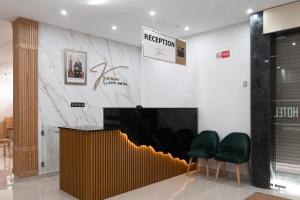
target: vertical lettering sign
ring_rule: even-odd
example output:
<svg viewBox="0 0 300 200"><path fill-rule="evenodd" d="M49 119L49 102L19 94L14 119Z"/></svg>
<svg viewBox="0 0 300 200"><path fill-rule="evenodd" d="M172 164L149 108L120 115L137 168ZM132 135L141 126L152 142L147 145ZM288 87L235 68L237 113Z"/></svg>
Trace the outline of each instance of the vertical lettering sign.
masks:
<svg viewBox="0 0 300 200"><path fill-rule="evenodd" d="M159 33L148 28L143 27L143 56L155 59L161 60L178 64L186 65L186 42L166 35L161 33Z"/></svg>

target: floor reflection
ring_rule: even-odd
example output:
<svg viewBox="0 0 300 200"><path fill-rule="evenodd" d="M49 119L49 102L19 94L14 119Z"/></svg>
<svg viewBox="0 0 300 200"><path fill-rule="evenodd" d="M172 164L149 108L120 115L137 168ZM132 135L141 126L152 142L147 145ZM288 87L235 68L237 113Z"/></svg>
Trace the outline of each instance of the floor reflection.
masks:
<svg viewBox="0 0 300 200"><path fill-rule="evenodd" d="M13 184L14 176L12 173L13 160L11 155L6 155L4 158L4 152L1 147L0 150L0 190L3 189L5 189Z"/></svg>
<svg viewBox="0 0 300 200"><path fill-rule="evenodd" d="M108 200L151 200L155 199L164 200L206 200L210 199L217 200L238 200L245 199L250 196L256 192L260 192L277 196L285 197L291 199L299 199L300 197L288 194L290 193L271 190L266 190L258 188L251 186L249 180L242 180L241 187L238 187L234 176L222 177L216 182L213 175L207 180L205 176L198 173L193 173L191 176L182 175L169 179L132 191L110 198Z"/></svg>
<svg viewBox="0 0 300 200"><path fill-rule="evenodd" d="M238 200L245 199L256 192L260 192L289 198L290 199L299 199L300 196L291 196L285 192L280 192L272 190L265 190L253 187L250 185L249 180L242 180L241 188L237 186L236 181L234 177L222 177L216 182L213 175L208 179L199 173L194 173L187 177L185 174L150 185L110 198L110 200L188 200L206 200L210 199L215 200ZM0 191L0 199L3 200L74 200L76 199L59 189L59 175L39 175L39 176L21 179L10 186L6 186L6 189Z"/></svg>
<svg viewBox="0 0 300 200"><path fill-rule="evenodd" d="M277 172L273 179L271 180L271 184L272 183L274 188L278 188L282 191L280 192L287 192L296 195L300 197L300 190L299 192L300 184L300 174L296 174L283 172ZM274 184L275 185L277 186L274 187Z"/></svg>

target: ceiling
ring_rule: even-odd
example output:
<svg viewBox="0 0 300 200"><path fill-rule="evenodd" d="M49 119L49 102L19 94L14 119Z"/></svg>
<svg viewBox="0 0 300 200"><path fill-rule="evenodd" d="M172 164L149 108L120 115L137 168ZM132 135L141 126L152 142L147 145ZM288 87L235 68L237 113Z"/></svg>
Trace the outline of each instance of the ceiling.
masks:
<svg viewBox="0 0 300 200"><path fill-rule="evenodd" d="M106 0L102 5L89 5L87 0L0 0L0 19L12 20L19 16L24 17L51 24L116 40L135 45L139 45L141 41L141 26L153 28L153 22L149 12L154 9L156 13L155 25L155 29L170 35L184 37L198 33L246 21L250 18L246 14L246 9L251 8L255 11L259 11L268 8L295 1L293 0ZM68 16L63 16L59 13L63 8L68 12ZM111 30L112 25L116 25L119 28L115 31ZM190 26L190 31L184 31L184 26Z"/></svg>

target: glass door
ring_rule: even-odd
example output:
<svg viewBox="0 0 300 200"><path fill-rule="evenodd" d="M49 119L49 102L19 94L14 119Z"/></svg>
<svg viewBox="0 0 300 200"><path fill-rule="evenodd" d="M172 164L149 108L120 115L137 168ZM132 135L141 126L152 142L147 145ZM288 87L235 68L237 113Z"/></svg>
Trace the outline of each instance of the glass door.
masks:
<svg viewBox="0 0 300 200"><path fill-rule="evenodd" d="M275 42L276 48L276 98L275 102L276 106L275 115L275 149L276 147L274 174L273 183L280 188L293 193L300 193L299 189L300 187L300 112L299 114L300 108L300 33L289 33L291 34L278 35Z"/></svg>
<svg viewBox="0 0 300 200"><path fill-rule="evenodd" d="M59 128L56 126L47 125L43 125L42 128L41 134L41 138L40 143L41 141L41 145L40 166L40 171L42 174L53 173L57 173L59 170Z"/></svg>

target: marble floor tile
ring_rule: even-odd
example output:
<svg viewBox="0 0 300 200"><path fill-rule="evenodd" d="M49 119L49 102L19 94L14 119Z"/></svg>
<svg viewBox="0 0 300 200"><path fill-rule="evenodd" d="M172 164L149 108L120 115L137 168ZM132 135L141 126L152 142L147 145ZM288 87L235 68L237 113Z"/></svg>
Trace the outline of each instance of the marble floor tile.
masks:
<svg viewBox="0 0 300 200"><path fill-rule="evenodd" d="M14 177L12 173L13 160L11 156L9 158L8 156L4 157L3 149L1 146L0 151L0 190L5 188L13 183L14 179ZM12 148L11 151L12 153Z"/></svg>
<svg viewBox="0 0 300 200"><path fill-rule="evenodd" d="M292 199L300 199L300 195L296 196L285 192L281 192L273 190L267 190L261 189L251 186L247 180L243 180L241 187L238 187L235 179L225 177L220 179L216 182L212 177L208 179L201 175L195 173L187 177L186 175L182 175L154 184L129 192L107 199L110 200L242 200L246 198L252 194L256 192L261 192L279 196L286 197Z"/></svg>
<svg viewBox="0 0 300 200"><path fill-rule="evenodd" d="M74 198L70 195L64 192L59 189L59 184L58 175L49 177L48 176L42 177L41 176L32 178L28 178L22 179L18 181L11 186L7 187L5 190L1 190L0 193L0 199L3 200L74 200L77 198Z"/></svg>
<svg viewBox="0 0 300 200"><path fill-rule="evenodd" d="M287 193L270 190L265 190L253 187L245 180L242 181L241 187L237 187L235 179L225 177L215 181L212 177L208 179L201 175L195 173L187 177L186 175L182 175L166 180L129 192L107 199L110 200L242 200L249 196L255 192L261 192L294 199L300 199L300 196L293 196ZM3 190L0 190L0 199L3 200L74 200L76 199L59 189L59 175L52 175L50 176L41 176L30 178L20 179L12 185Z"/></svg>

